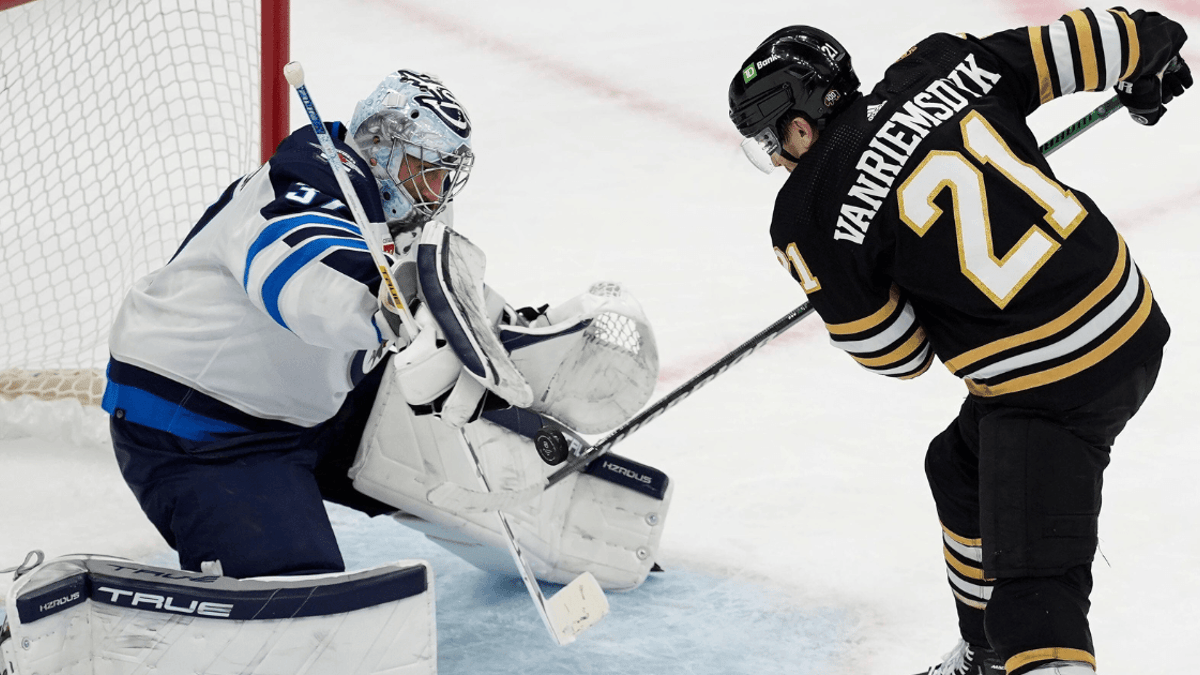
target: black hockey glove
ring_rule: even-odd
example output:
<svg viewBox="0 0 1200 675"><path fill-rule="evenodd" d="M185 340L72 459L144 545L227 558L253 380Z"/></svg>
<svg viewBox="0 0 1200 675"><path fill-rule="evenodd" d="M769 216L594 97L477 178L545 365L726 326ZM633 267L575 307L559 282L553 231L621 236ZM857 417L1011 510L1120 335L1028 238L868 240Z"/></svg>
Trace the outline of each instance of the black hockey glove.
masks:
<svg viewBox="0 0 1200 675"><path fill-rule="evenodd" d="M1161 76L1149 75L1132 82L1122 82L1117 84L1117 95L1119 100L1126 108L1134 121L1149 126L1156 124L1166 111L1165 104L1170 102L1193 84L1193 79L1188 66L1180 56L1176 56Z"/></svg>

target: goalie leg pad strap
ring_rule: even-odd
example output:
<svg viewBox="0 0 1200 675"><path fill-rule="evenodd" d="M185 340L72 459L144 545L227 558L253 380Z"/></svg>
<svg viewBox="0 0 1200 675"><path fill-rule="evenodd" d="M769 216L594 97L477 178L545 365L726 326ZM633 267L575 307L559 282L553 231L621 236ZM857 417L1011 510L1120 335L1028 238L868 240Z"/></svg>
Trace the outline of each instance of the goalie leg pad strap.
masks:
<svg viewBox="0 0 1200 675"><path fill-rule="evenodd" d="M156 671L166 673L241 673L249 675L298 672L334 675L366 674L383 672L436 673L436 637L432 574L424 561L401 561L362 571L324 575L239 579L152 567L116 558L75 554L50 561L17 580L9 593L7 608L12 637L3 644L11 675L54 672L59 675L92 675L93 671L119 675Z"/></svg>

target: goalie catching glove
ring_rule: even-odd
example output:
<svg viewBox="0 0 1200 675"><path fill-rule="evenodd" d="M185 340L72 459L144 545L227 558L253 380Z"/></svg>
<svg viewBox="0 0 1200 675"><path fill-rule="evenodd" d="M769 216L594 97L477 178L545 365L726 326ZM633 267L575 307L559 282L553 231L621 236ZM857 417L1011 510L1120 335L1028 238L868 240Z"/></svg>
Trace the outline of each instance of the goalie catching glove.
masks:
<svg viewBox="0 0 1200 675"><path fill-rule="evenodd" d="M534 399L529 409L550 417L581 433L602 433L612 430L633 416L651 397L658 375L659 359L654 335L639 303L617 283L599 281L586 292L564 303L539 313L527 309L508 313L514 320L500 327L500 336L514 363L533 389Z"/></svg>

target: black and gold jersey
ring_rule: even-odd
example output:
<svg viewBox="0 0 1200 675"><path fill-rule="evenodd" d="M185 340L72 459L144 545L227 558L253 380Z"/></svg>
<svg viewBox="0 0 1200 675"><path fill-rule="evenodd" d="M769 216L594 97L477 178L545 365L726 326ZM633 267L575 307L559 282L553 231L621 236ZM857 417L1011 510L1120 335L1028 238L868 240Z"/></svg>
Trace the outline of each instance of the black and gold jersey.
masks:
<svg viewBox="0 0 1200 675"><path fill-rule="evenodd" d="M1049 25L1010 30L982 38L936 34L919 43L888 69L882 81L831 122L800 161L777 198L770 232L778 259L798 281L827 326L833 342L869 370L903 379L926 372L935 355L979 397L1001 397L1015 405L1062 406L1094 397L1109 382L1153 355L1165 342L1170 330L1142 273L1119 234L1090 197L1058 180L1025 121L1041 104L1068 93L1109 89L1118 83L1161 71L1186 39L1182 27L1156 13L1078 10Z"/></svg>

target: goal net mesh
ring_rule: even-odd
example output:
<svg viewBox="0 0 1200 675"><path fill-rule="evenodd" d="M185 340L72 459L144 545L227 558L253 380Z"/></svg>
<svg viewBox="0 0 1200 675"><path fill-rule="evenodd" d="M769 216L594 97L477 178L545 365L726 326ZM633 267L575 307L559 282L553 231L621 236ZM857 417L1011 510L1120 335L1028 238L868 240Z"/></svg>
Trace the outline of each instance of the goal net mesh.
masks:
<svg viewBox="0 0 1200 675"><path fill-rule="evenodd" d="M123 296L135 280L167 261L193 224L231 181L258 166L260 156L259 9L257 0L38 0L0 11L0 146L6 155L0 166L0 321L0 395L75 396L94 404L102 390L109 328Z"/></svg>

